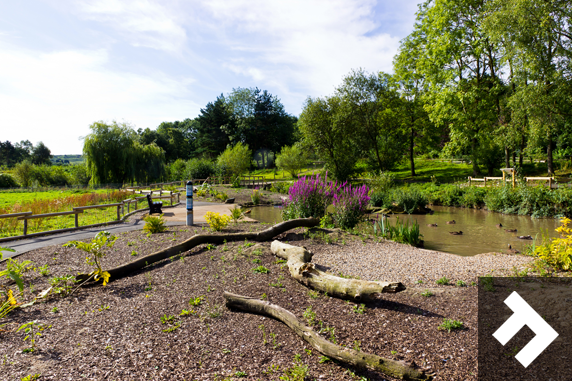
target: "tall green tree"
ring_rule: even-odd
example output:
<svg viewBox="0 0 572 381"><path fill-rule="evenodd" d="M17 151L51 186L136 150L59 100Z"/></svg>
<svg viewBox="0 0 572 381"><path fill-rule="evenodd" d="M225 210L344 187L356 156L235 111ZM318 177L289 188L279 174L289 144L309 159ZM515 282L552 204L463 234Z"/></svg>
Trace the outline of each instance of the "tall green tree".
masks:
<svg viewBox="0 0 572 381"><path fill-rule="evenodd" d="M43 142L39 141L32 151L31 158L33 164L40 165L44 164L47 165L51 165L51 160L52 155L50 150Z"/></svg>
<svg viewBox="0 0 572 381"><path fill-rule="evenodd" d="M411 46L416 47L419 57L416 64L416 70L424 77L428 84L425 96L425 108L432 122L450 128L450 141L446 147L449 154L468 152L471 158L474 176L480 174L479 162L490 154L491 149L499 150L493 138L501 113L501 99L504 86L499 76L499 67L498 47L487 35L482 25L486 9L486 0L429 0L420 6L415 27L414 37L418 39Z"/></svg>
<svg viewBox="0 0 572 381"><path fill-rule="evenodd" d="M232 117L232 113L228 109L224 95L221 94L214 103L208 103L204 109L201 109L201 113L196 119L197 123L195 124L196 130L195 152L199 155L210 158L214 158L224 151L231 141L228 136L228 130L232 131L234 127L234 121Z"/></svg>
<svg viewBox="0 0 572 381"><path fill-rule="evenodd" d="M320 158L325 161L325 168L338 180L347 180L355 171L356 164L360 151L351 139L356 132L353 131L351 121L346 113L341 112L343 105L339 96L335 95L330 97L320 98L307 98L298 122L298 126L303 138L304 144L312 146Z"/></svg>

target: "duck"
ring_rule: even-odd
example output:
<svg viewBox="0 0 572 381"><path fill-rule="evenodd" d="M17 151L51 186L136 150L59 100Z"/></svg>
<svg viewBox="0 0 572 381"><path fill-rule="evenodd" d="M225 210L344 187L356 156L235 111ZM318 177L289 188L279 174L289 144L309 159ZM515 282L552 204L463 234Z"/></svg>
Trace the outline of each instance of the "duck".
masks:
<svg viewBox="0 0 572 381"><path fill-rule="evenodd" d="M495 227L499 228L502 228L504 226L500 223L495 225L497 226Z"/></svg>
<svg viewBox="0 0 572 381"><path fill-rule="evenodd" d="M515 233L517 232L517 229L505 229L506 232Z"/></svg>
<svg viewBox="0 0 572 381"><path fill-rule="evenodd" d="M523 236L517 236L518 239L528 240L532 240L533 238L529 235L525 235Z"/></svg>
<svg viewBox="0 0 572 381"><path fill-rule="evenodd" d="M512 248L511 244L508 244L508 248L507 252L510 254L518 254L521 253L517 250Z"/></svg>
<svg viewBox="0 0 572 381"><path fill-rule="evenodd" d="M453 232L449 232L449 234L454 235L461 235L464 233L461 231L451 231Z"/></svg>
<svg viewBox="0 0 572 381"><path fill-rule="evenodd" d="M251 213L251 209L244 211L243 214L247 214Z"/></svg>
<svg viewBox="0 0 572 381"><path fill-rule="evenodd" d="M447 221L446 224L456 224L456 221L454 220L450 220L452 221Z"/></svg>
<svg viewBox="0 0 572 381"><path fill-rule="evenodd" d="M428 227L435 227L439 226L435 223L430 223L432 224L427 224Z"/></svg>

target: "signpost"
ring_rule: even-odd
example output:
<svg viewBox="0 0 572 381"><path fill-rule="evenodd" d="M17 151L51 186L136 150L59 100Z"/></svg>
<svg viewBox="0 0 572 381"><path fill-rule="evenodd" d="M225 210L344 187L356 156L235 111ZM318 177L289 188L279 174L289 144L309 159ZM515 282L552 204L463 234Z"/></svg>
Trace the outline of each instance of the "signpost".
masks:
<svg viewBox="0 0 572 381"><path fill-rule="evenodd" d="M192 226L193 224L193 184L192 180L191 180L186 183L186 206L187 212L186 225L188 226Z"/></svg>

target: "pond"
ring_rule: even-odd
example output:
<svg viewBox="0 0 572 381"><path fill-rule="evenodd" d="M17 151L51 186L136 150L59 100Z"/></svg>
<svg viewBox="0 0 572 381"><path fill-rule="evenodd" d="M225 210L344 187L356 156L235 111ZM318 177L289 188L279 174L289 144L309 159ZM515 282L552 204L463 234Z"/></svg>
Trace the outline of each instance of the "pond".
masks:
<svg viewBox="0 0 572 381"><path fill-rule="evenodd" d="M401 220L418 221L425 244L425 248L465 256L491 252L506 252L509 243L515 249L521 251L533 241L529 240L521 240L516 237L529 235L533 237L537 235L539 243L543 233L547 233L551 237L558 237L555 229L559 224L558 219L549 218L541 219L534 219L528 216L508 215L476 209L433 206L434 214L420 215L392 215L387 219L394 226L397 216ZM281 222L281 207L253 207L249 217L261 222L274 223ZM450 235L450 231L462 231L462 235ZM456 224L447 224L447 221L455 220ZM516 232L508 232L504 229L516 229ZM437 224L437 227L429 227L428 224ZM502 228L498 228L496 224L502 224Z"/></svg>

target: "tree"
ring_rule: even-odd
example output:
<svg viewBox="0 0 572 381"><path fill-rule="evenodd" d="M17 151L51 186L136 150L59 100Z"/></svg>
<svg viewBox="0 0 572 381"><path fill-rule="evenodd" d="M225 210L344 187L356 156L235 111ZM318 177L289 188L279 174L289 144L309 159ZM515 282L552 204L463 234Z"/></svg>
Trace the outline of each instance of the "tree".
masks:
<svg viewBox="0 0 572 381"><path fill-rule="evenodd" d="M52 164L50 160L52 156L50 150L45 146L43 142L40 141L33 149L31 156L32 163L37 165L41 165L43 164L48 165Z"/></svg>
<svg viewBox="0 0 572 381"><path fill-rule="evenodd" d="M284 146L281 151L276 157L276 163L277 167L290 173L292 177L297 178L298 173L307 165L308 161L307 151L299 144L295 144L291 146Z"/></svg>
<svg viewBox="0 0 572 381"><path fill-rule="evenodd" d="M403 128L405 118L403 104L398 93L392 83L391 77L385 73L369 74L361 69L353 71L343 79L342 85L335 90L341 100L340 117L351 125L351 139L365 154L372 169L379 171L390 169L402 159L406 141Z"/></svg>
<svg viewBox="0 0 572 381"><path fill-rule="evenodd" d="M24 160L24 161L17 164L14 169L14 174L22 187L30 187L32 179L33 167L32 163L28 160Z"/></svg>
<svg viewBox="0 0 572 381"><path fill-rule="evenodd" d="M300 131L303 135L304 143L313 147L320 158L326 162L325 166L335 178L342 181L346 180L354 173L359 151L357 147L351 140L355 132L347 116L341 113L342 101L338 95L324 98L307 98L304 105L298 124Z"/></svg>
<svg viewBox="0 0 572 381"><path fill-rule="evenodd" d="M229 146L217 159L217 164L225 174L233 176L238 176L247 171L251 164L252 152L247 145L246 145L239 142L233 146Z"/></svg>
<svg viewBox="0 0 572 381"><path fill-rule="evenodd" d="M196 119L198 123L196 123L197 135L195 146L195 152L200 155L210 158L214 158L224 151L230 141L226 131L233 129L234 122L232 118L232 114L227 108L224 96L221 94L214 103L208 103L204 109L201 109L201 113Z"/></svg>

